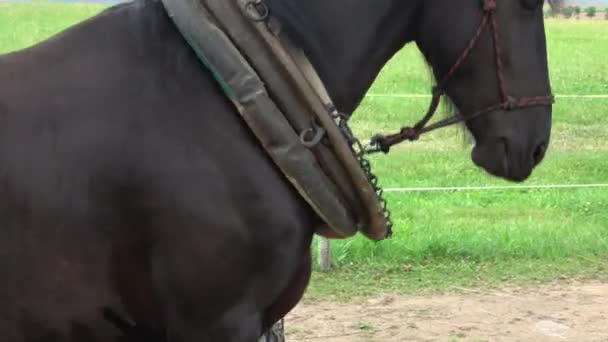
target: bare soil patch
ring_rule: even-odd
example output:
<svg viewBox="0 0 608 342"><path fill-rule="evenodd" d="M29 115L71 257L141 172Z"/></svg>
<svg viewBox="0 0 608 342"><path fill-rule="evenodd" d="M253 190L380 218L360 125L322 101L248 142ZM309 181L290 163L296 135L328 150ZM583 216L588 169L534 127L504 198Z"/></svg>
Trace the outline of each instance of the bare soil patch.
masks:
<svg viewBox="0 0 608 342"><path fill-rule="evenodd" d="M347 303L323 300L305 299L286 319L287 342L304 341L351 342L366 341L567 341L587 342L608 341L608 282L561 282L537 287L515 287L496 289L462 289L454 293L430 295L399 295L385 294L367 298L354 299Z"/></svg>

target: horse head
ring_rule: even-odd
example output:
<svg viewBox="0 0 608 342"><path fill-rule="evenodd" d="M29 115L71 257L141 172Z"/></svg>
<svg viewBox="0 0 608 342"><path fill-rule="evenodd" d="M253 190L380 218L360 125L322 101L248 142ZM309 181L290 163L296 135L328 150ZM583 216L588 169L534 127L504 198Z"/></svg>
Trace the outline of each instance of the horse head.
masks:
<svg viewBox="0 0 608 342"><path fill-rule="evenodd" d="M460 117L474 137L475 143L472 153L473 161L493 175L516 181L525 180L542 160L548 147L552 118L552 100L548 69L542 0L515 0L511 1L489 0L482 1L476 0L454 2L447 0L428 0L422 5L416 43L431 66L441 91L445 93L459 110Z"/></svg>

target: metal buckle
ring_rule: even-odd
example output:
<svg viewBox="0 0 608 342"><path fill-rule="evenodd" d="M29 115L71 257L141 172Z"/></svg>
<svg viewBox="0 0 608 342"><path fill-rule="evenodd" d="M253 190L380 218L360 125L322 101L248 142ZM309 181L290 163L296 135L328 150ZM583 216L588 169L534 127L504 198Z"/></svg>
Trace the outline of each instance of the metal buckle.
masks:
<svg viewBox="0 0 608 342"><path fill-rule="evenodd" d="M248 18L254 21L258 22L262 22L267 20L269 16L270 11L266 3L261 0L252 0L247 2L244 8L244 12Z"/></svg>

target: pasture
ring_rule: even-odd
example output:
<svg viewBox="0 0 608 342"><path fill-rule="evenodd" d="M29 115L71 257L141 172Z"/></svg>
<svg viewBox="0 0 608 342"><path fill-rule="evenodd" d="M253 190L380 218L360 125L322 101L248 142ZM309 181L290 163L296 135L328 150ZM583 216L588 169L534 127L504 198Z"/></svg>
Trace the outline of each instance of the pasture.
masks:
<svg viewBox="0 0 608 342"><path fill-rule="evenodd" d="M331 243L335 269L327 274L315 271L309 297L333 295L340 298L386 291L405 293L451 289L476 285L525 283L563 278L604 278L608 273L608 188L512 190L391 193L387 195L396 225L394 238L375 244L361 237ZM551 146L546 159L527 184L573 184L608 183L608 98L584 98L560 96L608 94L608 21L570 21L551 19L546 21L551 75L554 92L558 95L554 111L554 127ZM473 166L468 154L471 141L462 128L453 127L425 136L418 142L400 146L390 156L373 156L375 169L384 187L420 187L510 185L490 177ZM377 132L393 131L420 118L428 105L429 98L373 96L391 94L428 94L431 86L429 71L414 46L407 46L386 66L354 117L354 125L361 138ZM33 2L29 3L0 3L0 53L26 47L100 11L104 5Z"/></svg>

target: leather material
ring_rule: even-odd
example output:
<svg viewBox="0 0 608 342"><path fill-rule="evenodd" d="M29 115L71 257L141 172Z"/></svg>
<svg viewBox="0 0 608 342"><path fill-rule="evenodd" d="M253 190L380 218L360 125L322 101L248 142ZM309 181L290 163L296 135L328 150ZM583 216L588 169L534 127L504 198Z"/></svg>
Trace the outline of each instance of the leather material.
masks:
<svg viewBox="0 0 608 342"><path fill-rule="evenodd" d="M275 21L274 33L270 30L267 21L255 21L250 18L253 7L250 0L163 0L163 4L179 30L205 66L210 69L247 124L278 167L300 194L330 228L340 237L350 237L360 231L370 239L379 240L386 238L388 229L386 220L376 194L359 165L356 157L328 111L331 101L314 70L302 52L293 47L285 38L275 34L281 30ZM299 135L310 127L313 119L327 132L324 141L311 147L304 146Z"/></svg>

